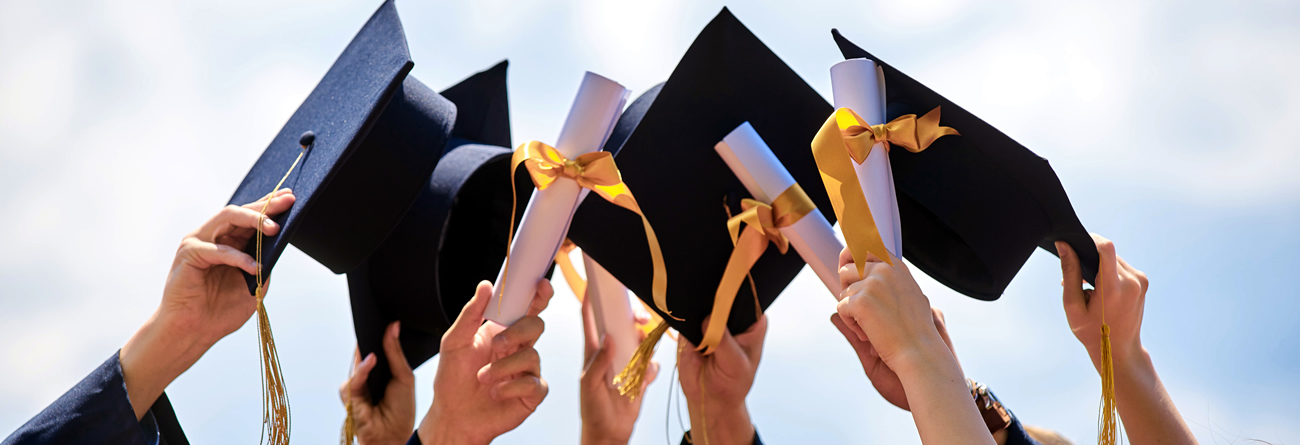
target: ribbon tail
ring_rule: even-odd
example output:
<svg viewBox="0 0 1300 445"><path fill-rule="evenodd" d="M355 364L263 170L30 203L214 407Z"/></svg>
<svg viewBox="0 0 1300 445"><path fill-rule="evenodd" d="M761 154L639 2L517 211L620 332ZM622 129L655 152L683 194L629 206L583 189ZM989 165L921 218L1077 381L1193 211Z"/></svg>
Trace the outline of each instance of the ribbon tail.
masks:
<svg viewBox="0 0 1300 445"><path fill-rule="evenodd" d="M568 254L569 252L564 249L560 249L556 254L555 261L556 265L560 268L566 282L580 303L585 299L586 282L577 272Z"/></svg>
<svg viewBox="0 0 1300 445"><path fill-rule="evenodd" d="M866 263L866 256L869 252L892 266L892 260L885 246L875 222L850 157L845 154L845 146L835 115L827 120L812 142L813 154L849 249L853 256L859 275L863 275Z"/></svg>
<svg viewBox="0 0 1300 445"><path fill-rule="evenodd" d="M741 285L748 275L749 271L765 251L768 240L762 230L748 226L742 233L728 261L725 271L715 294L710 320L697 350L702 350L704 355L711 354L720 342L726 329L731 309Z"/></svg>

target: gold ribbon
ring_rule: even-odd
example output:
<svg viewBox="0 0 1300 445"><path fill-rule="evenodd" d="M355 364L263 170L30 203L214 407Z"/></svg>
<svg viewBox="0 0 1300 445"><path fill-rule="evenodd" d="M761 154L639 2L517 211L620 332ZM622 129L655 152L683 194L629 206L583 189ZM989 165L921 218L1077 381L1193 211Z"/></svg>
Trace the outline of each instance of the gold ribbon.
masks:
<svg viewBox="0 0 1300 445"><path fill-rule="evenodd" d="M698 349L703 350L703 354L711 354L723 337L731 309L743 280L749 276L749 271L766 249L769 242L775 244L783 255L788 251L789 241L778 229L792 225L817 208L801 187L796 183L777 196L770 205L751 199L742 200L742 212L728 219L727 224L734 249L728 261L726 269L716 291L710 320ZM755 295L756 312L761 312L756 292L751 279L751 290Z"/></svg>
<svg viewBox="0 0 1300 445"><path fill-rule="evenodd" d="M569 256L569 254L577 247L570 239L566 238L557 252L555 259L556 264L561 270L566 282L580 303L584 301L586 288L586 281L577 272Z"/></svg>
<svg viewBox="0 0 1300 445"><path fill-rule="evenodd" d="M627 186L622 182L621 175L610 153L601 151L584 154L571 161L555 148L538 141L529 141L519 146L513 154L511 165L511 181L513 194L515 173L518 165L523 164L537 188L542 191L560 178L572 179L581 187L591 190L609 202L632 211L641 217L653 265L652 295L656 305L665 314L672 316L666 305L666 269L660 247L653 229ZM508 238L507 247L512 241L514 228L512 218ZM517 195L512 199L512 216L517 206ZM507 256L503 280L509 269L509 256Z"/></svg>
<svg viewBox="0 0 1300 445"><path fill-rule="evenodd" d="M943 135L960 135L954 128L939 126L941 108L937 107L919 118L912 114L905 115L885 124L865 126L863 118L849 108L838 108L826 121L812 141L812 151L846 242L861 277L866 265L866 254L870 253L892 266L893 262L880 234L852 163L863 164L875 143L880 142L887 151L894 145L898 145L913 153L920 153Z"/></svg>

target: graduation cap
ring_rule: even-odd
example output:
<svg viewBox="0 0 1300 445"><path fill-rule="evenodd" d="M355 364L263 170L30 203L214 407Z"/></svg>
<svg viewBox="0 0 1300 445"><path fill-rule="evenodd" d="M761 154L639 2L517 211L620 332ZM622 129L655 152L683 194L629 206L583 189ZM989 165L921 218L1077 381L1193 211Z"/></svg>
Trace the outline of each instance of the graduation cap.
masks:
<svg viewBox="0 0 1300 445"><path fill-rule="evenodd" d="M413 205L385 240L360 266L348 273L354 323L361 356L374 352L378 359L367 380L372 402L382 399L392 373L381 345L386 326L397 319L402 322L400 341L407 360L414 368L438 353L442 335L456 319L462 306L470 300L478 282L495 278L507 252L506 240L511 220L510 160L512 154L506 84L507 61L470 77L441 93L455 103L458 113L447 151L423 186ZM529 180L516 181L519 195L527 196L533 190ZM513 216L516 223L523 213L522 206Z"/></svg>
<svg viewBox="0 0 1300 445"><path fill-rule="evenodd" d="M883 69L887 122L905 114L923 115L936 108L942 108L942 125L955 128L961 135L937 138L925 151L889 150L889 159L894 177L903 238L903 256L934 279L959 292L981 300L997 300L1037 246L1056 255L1055 240L1066 240L1079 254L1085 279L1093 283L1099 259L1092 238L1080 223L1061 184L1049 163L989 124L844 38L836 29L831 32L845 59L866 58L874 61Z"/></svg>
<svg viewBox="0 0 1300 445"><path fill-rule="evenodd" d="M624 181L637 192L637 201L658 235L668 273L667 306L674 317L663 318L695 344L701 343L701 322L712 310L716 291L734 247L727 228L728 208L739 213L741 199L751 196L713 147L742 122L750 122L826 217L833 222L835 218L807 142L832 110L831 106L725 8L702 30L665 83L652 89L632 103L617 122L605 150L614 152ZM567 236L645 301L651 294L651 269L644 235L635 214L601 200L587 199L578 207ZM726 326L733 332L743 332L757 320L756 305L746 303L756 291L759 306L766 308L805 265L798 253L782 254L771 245L750 271L755 286L742 285Z"/></svg>
<svg viewBox="0 0 1300 445"><path fill-rule="evenodd" d="M350 271L363 261L388 235L424 187L448 140L457 112L453 103L408 75L413 66L403 28L392 0L385 1L373 14L253 166L229 202L238 206L255 201L272 191L280 180L294 191L296 204L288 211L273 218L282 228L278 234L264 238L260 260L264 276L269 274L289 242L337 274ZM246 275L251 294L256 291L256 277ZM254 242L245 251L254 255ZM295 169L286 175L301 155Z"/></svg>

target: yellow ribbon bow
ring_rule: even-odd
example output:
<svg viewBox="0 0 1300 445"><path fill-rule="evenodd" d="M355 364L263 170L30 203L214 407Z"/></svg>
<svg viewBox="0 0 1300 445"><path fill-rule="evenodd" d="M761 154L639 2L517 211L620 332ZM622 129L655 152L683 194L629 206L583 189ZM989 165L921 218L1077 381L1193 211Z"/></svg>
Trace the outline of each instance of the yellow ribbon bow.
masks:
<svg viewBox="0 0 1300 445"><path fill-rule="evenodd" d="M911 152L918 153L926 149L937 139L946 135L960 135L954 128L939 126L941 108L937 107L919 118L912 114L905 115L885 124L865 126L865 120L849 108L839 108L829 117L814 138L811 145L814 157L847 244L853 256L859 275L863 274L868 252L892 266L893 262L880 234L852 163L861 164L865 161L875 143L881 142L888 151L892 145L899 145Z"/></svg>
<svg viewBox="0 0 1300 445"><path fill-rule="evenodd" d="M753 199L742 199L742 212L728 219L727 224L734 248L716 292L709 324L698 348L705 354L711 354L723 337L731 309L743 280L749 276L749 271L764 252L769 242L775 244L783 255L788 251L789 241L779 230L792 225L817 208L801 187L796 183L777 196L770 205ZM756 316L761 315L761 309L753 283L751 278L751 289L754 293Z"/></svg>
<svg viewBox="0 0 1300 445"><path fill-rule="evenodd" d="M658 309L671 316L666 304L666 269L660 247L653 229L628 188L622 181L620 173L611 154L607 152L594 152L581 155L571 161L555 148L538 141L529 141L519 146L513 154L511 165L511 181L513 194L515 173L518 165L523 164L537 188L543 190L562 177L574 180L579 186L593 191L607 201L636 213L642 220L653 266L652 295ZM512 219L508 236L507 247L512 241L514 229ZM517 206L517 195L512 198L512 216ZM507 255L504 275L509 271L509 259Z"/></svg>

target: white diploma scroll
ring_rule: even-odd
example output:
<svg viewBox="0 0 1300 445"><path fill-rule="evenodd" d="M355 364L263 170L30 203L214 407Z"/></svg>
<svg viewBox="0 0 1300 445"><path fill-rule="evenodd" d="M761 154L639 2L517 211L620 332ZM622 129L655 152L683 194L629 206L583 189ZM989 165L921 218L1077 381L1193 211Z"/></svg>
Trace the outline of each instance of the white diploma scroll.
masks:
<svg viewBox="0 0 1300 445"><path fill-rule="evenodd" d="M714 147L717 152L756 200L769 203L797 182L749 123L745 121ZM834 297L838 300L841 289L838 271L838 256L845 246L836 238L834 229L820 211L812 211L791 226L780 228L781 232L822 281Z"/></svg>
<svg viewBox="0 0 1300 445"><path fill-rule="evenodd" d="M901 228L894 184L887 150L881 142L876 142L864 163L853 165L885 248L896 257L901 257ZM850 108L865 120L867 125L885 124L885 99L883 74L873 60L858 58L837 63L830 69L835 109Z"/></svg>
<svg viewBox="0 0 1300 445"><path fill-rule="evenodd" d="M582 254L587 280L585 296L590 302L598 338L608 337L614 348L613 366L605 379L611 381L631 359L640 343L628 289L611 274L587 255Z"/></svg>
<svg viewBox="0 0 1300 445"><path fill-rule="evenodd" d="M570 178L560 178L544 190L535 190L529 200L520 224L511 243L507 261L495 281L494 298L502 298L498 305L495 301L486 309L485 318L504 326L509 326L525 315L531 303L537 283L543 278L565 237L574 211L587 191ZM587 71L555 145L556 149L569 159L574 159L583 154L599 151L610 134L627 98L628 90L619 83Z"/></svg>

